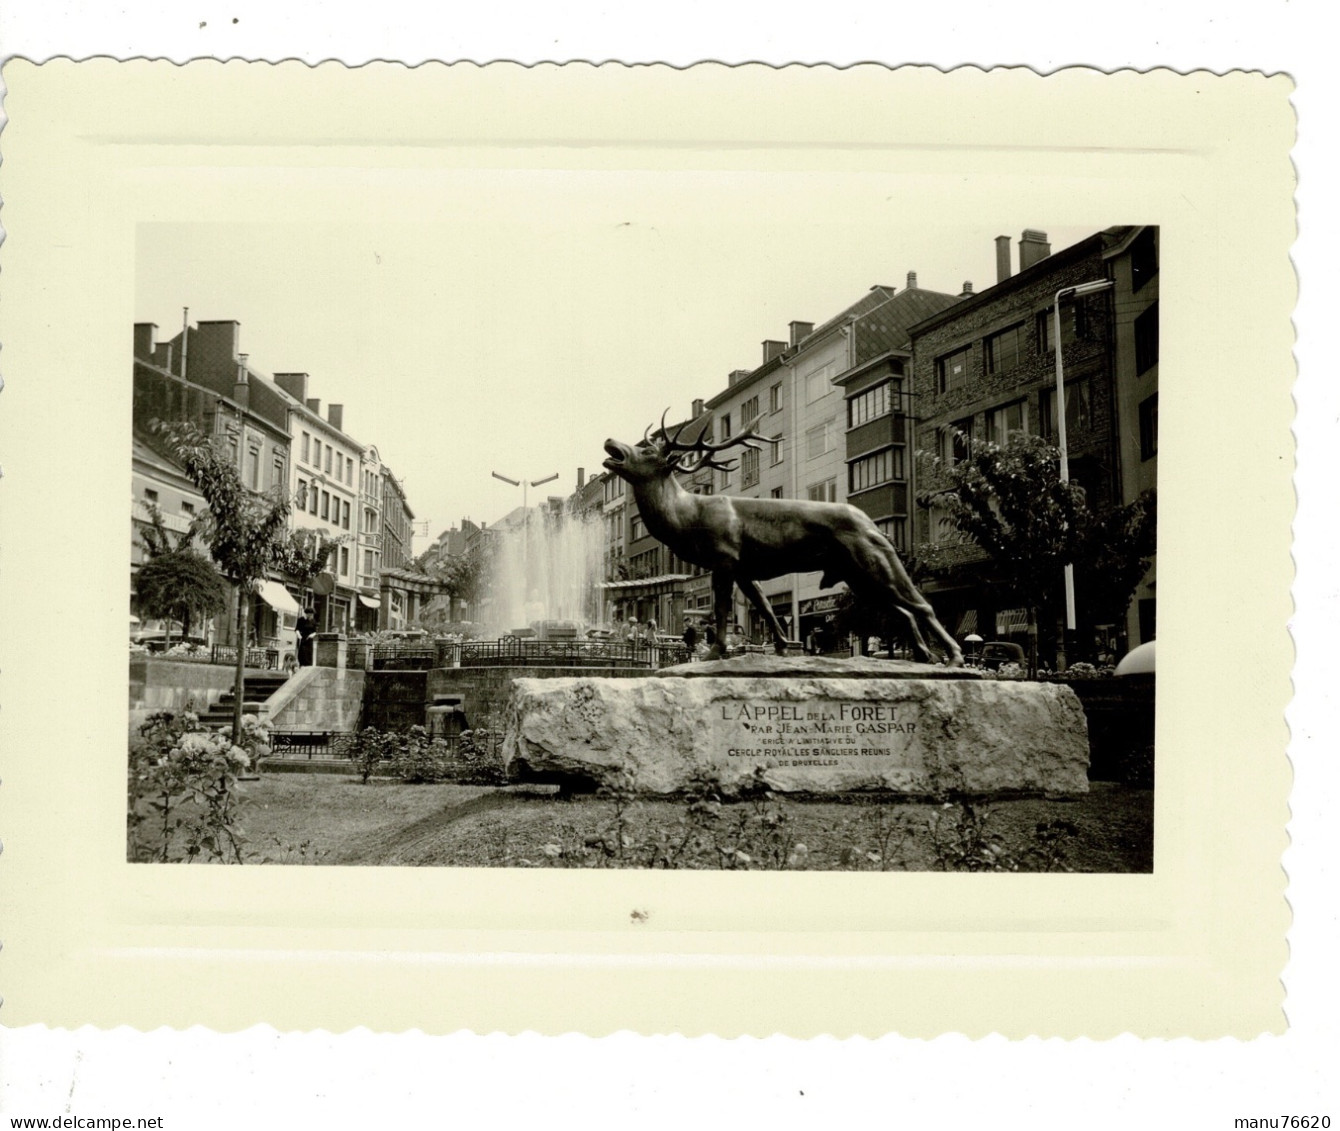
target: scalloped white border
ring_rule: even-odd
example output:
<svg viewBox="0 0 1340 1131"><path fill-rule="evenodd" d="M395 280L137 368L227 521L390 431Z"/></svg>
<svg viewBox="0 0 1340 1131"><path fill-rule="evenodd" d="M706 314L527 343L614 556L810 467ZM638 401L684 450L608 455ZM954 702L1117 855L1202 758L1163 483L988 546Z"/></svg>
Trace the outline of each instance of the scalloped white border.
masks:
<svg viewBox="0 0 1340 1131"><path fill-rule="evenodd" d="M9 125L4 136L7 403L25 414L5 427L10 515L19 514L26 534L7 548L7 583L22 593L56 585L93 638L119 641L120 562L76 569L46 552L57 513L97 545L123 543L115 422L126 420L123 367L132 226L158 209L152 190L182 149L129 144L154 114L158 137L201 133L200 106L213 106L225 136L246 104L266 99L268 129L299 139L312 129L366 138L385 106L428 97L426 83L464 84L494 136L536 129L535 105L615 138L647 119L604 101L591 84L633 81L650 106L660 94L713 109L707 128L776 128L759 100L809 111L829 99L823 141L895 127L840 115L874 89L917 108L895 134L1007 143L1065 105L1061 144L1125 150L1130 171L1104 173L1102 192L1121 191L1164 226L1164 369L1196 375L1164 386L1160 745L1187 760L1162 759L1155 877L906 877L892 893L825 877L773 877L758 885L694 878L486 875L475 893L468 873L161 871L108 866L109 825L98 803L116 794L118 771L105 739L123 726L124 667L95 649L78 672L79 709L52 715L51 678L68 660L36 632L35 608L7 608L5 735L56 749L56 759L13 764L4 872L11 943L0 976L14 979L9 1022L248 1025L262 1017L284 1027L456 1028L604 1032L623 1027L691 1032L991 1033L1252 1035L1281 1027L1279 981L1287 919L1280 868L1288 777L1282 711L1288 696L1291 330L1293 209L1288 161L1293 125L1287 80L1253 76L993 73L735 69L369 68L94 63L7 67ZM352 943L378 956L356 962L359 994L334 998L308 976L312 947L338 965ZM1204 630L1229 610L1259 664L1225 669ZM893 897L910 910L841 934L844 905ZM613 909L645 903L650 889L666 932L631 936ZM939 970L929 957L967 953L1036 956ZM1064 155L1039 158L1029 214L1064 166ZM493 100L500 89L544 91L519 119ZM193 175L206 197L217 149L205 150ZM1132 960L1095 975L1094 949ZM53 333L58 314L78 313L79 335ZM350 905L388 928L364 932ZM81 453L77 465L50 459L62 447ZM656 128L682 129L684 105ZM33 641L15 664L11 640ZM940 925L915 910L942 906ZM424 963L425 951L459 956ZM535 955L577 953L547 964Z"/></svg>

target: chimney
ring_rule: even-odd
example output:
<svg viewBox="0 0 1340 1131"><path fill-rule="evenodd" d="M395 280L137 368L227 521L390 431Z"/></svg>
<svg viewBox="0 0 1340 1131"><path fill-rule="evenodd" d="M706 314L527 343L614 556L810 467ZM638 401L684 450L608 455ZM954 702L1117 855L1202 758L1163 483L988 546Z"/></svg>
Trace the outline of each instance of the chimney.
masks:
<svg viewBox="0 0 1340 1131"><path fill-rule="evenodd" d="M1019 263L1021 272L1050 255L1050 246L1046 232L1025 228L1019 242Z"/></svg>
<svg viewBox="0 0 1340 1131"><path fill-rule="evenodd" d="M697 398L692 401L691 412L692 418L696 419L705 413L705 401L701 398Z"/></svg>
<svg viewBox="0 0 1340 1131"><path fill-rule="evenodd" d="M275 382L281 389L300 403L305 403L307 399L308 373L275 373L274 378Z"/></svg>
<svg viewBox="0 0 1340 1131"><path fill-rule="evenodd" d="M728 386L732 386L745 377L749 376L751 370L742 369L738 369L730 372L728 376ZM773 344L781 345L781 343L775 343Z"/></svg>
<svg viewBox="0 0 1340 1131"><path fill-rule="evenodd" d="M233 400L244 409L249 408L249 379L247 364L248 355L244 353L238 355L237 369L233 389Z"/></svg>
<svg viewBox="0 0 1340 1131"><path fill-rule="evenodd" d="M782 341L772 340L765 340L762 342L763 352L763 361L765 364L779 356L787 349L787 343Z"/></svg>
<svg viewBox="0 0 1340 1131"><path fill-rule="evenodd" d="M321 403L320 399L316 398L308 398L306 401L306 407L311 411L319 416L320 415Z"/></svg>
<svg viewBox="0 0 1340 1131"><path fill-rule="evenodd" d="M794 348L799 345L802 340L813 332L814 326L814 322L793 321L789 323L790 335L790 346Z"/></svg>
<svg viewBox="0 0 1340 1131"><path fill-rule="evenodd" d="M974 294L972 281L965 280L962 286L962 290L959 297L964 298Z"/></svg>
<svg viewBox="0 0 1340 1131"><path fill-rule="evenodd" d="M995 238L996 248L997 283L1003 282L1012 276L1010 237L1002 235Z"/></svg>
<svg viewBox="0 0 1340 1131"><path fill-rule="evenodd" d="M907 273L906 290L913 290L917 289L917 274L914 270Z"/></svg>
<svg viewBox="0 0 1340 1131"><path fill-rule="evenodd" d="M156 344L156 336L157 326L153 323L135 323L134 328L134 348L133 357L137 359L152 360Z"/></svg>
<svg viewBox="0 0 1340 1131"><path fill-rule="evenodd" d="M343 431L343 404L330 404L328 407L328 421L337 431Z"/></svg>
<svg viewBox="0 0 1340 1131"><path fill-rule="evenodd" d="M585 484L585 469L580 466L577 470L577 490L581 491Z"/></svg>

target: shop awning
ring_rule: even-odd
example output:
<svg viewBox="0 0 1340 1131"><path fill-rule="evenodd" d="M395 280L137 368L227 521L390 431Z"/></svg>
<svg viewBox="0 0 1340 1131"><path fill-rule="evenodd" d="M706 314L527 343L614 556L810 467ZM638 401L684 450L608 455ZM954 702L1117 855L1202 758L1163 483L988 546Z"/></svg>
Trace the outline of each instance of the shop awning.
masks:
<svg viewBox="0 0 1340 1131"><path fill-rule="evenodd" d="M970 634L974 634L978 632L978 619L977 610L974 608L964 612L960 618L959 622L957 635L962 636Z"/></svg>
<svg viewBox="0 0 1340 1131"><path fill-rule="evenodd" d="M358 599L361 605L368 608L375 609L381 607L381 601L379 597L371 597L359 594Z"/></svg>
<svg viewBox="0 0 1340 1131"><path fill-rule="evenodd" d="M1027 630L1027 609L1007 609L998 611L996 619L996 630L998 635L1006 635Z"/></svg>
<svg viewBox="0 0 1340 1131"><path fill-rule="evenodd" d="M296 616L302 614L302 608L282 584L268 580L264 580L257 583L256 588L257 595L267 604L277 612Z"/></svg>

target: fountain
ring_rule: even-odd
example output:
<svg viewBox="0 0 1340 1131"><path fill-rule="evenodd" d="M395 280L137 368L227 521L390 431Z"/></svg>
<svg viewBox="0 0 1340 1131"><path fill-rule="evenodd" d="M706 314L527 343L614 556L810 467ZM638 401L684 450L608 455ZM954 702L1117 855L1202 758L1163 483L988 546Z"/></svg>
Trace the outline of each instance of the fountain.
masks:
<svg viewBox="0 0 1340 1131"><path fill-rule="evenodd" d="M535 507L520 524L498 530L491 579L491 599L484 616L497 635L516 634L518 629L538 630L540 625L563 621L582 626L596 624L601 620L597 587L604 561L604 531L599 516L586 517Z"/></svg>

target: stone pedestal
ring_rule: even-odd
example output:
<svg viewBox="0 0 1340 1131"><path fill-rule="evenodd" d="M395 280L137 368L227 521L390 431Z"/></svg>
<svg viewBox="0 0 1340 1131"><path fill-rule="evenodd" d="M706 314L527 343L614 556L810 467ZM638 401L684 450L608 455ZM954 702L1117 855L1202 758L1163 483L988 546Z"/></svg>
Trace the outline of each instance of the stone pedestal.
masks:
<svg viewBox="0 0 1340 1131"><path fill-rule="evenodd" d="M316 633L314 661L316 667L326 667L345 670L347 661L347 639L339 633Z"/></svg>
<svg viewBox="0 0 1340 1131"><path fill-rule="evenodd" d="M685 665L654 677L516 679L509 704L503 754L506 763L540 775L575 776L661 794L679 791L706 777L728 793L760 784L779 791L826 794L879 790L912 796L1030 792L1073 794L1087 792L1088 746L1084 713L1072 690L1059 685L979 679L974 672L876 660L748 656L714 663Z"/></svg>

